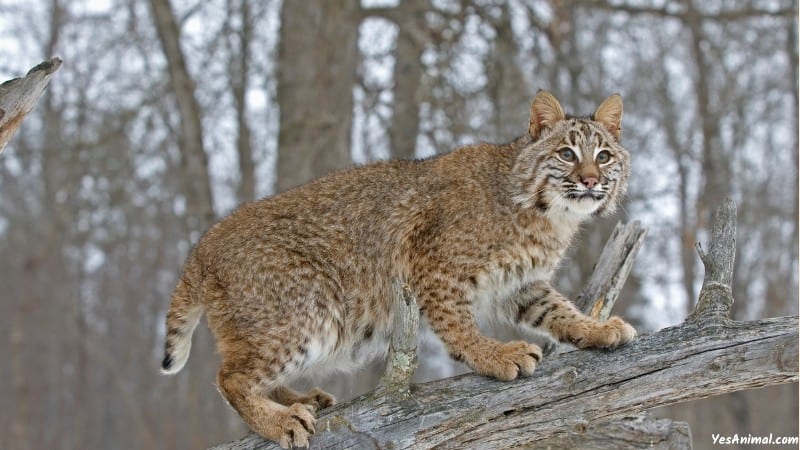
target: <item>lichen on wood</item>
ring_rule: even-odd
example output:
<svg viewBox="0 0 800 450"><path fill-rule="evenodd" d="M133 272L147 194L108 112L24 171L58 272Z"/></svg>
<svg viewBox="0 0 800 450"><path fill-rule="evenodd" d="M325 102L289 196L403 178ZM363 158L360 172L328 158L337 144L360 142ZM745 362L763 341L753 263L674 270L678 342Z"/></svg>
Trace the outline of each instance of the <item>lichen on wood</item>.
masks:
<svg viewBox="0 0 800 450"><path fill-rule="evenodd" d="M394 313L394 332L392 336L387 362L387 366L376 392L377 395L390 395L400 400L407 399L410 394L410 381L418 366L417 355L417 347L419 324L419 308L415 297L408 287L399 280L395 279L392 284L393 302L395 306Z"/></svg>

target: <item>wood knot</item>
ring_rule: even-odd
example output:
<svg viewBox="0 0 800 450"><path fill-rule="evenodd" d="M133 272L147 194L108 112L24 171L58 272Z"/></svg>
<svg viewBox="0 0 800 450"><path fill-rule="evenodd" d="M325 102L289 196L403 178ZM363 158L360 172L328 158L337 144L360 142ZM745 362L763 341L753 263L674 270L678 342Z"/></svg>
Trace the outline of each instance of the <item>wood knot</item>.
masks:
<svg viewBox="0 0 800 450"><path fill-rule="evenodd" d="M588 423L585 419L579 418L573 426L573 430L578 433L586 433L588 429Z"/></svg>
<svg viewBox="0 0 800 450"><path fill-rule="evenodd" d="M577 378L578 373L576 368L574 367L568 367L565 371L563 375L561 377L562 381L566 384L570 384L574 383Z"/></svg>

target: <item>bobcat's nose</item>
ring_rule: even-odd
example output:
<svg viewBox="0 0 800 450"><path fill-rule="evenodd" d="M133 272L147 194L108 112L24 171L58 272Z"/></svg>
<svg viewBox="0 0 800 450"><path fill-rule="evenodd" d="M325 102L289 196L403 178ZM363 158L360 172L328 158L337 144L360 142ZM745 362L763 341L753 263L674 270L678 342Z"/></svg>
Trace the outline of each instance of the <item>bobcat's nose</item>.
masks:
<svg viewBox="0 0 800 450"><path fill-rule="evenodd" d="M593 176L590 176L586 177L580 177L581 182L589 189L592 189L598 182L598 178Z"/></svg>

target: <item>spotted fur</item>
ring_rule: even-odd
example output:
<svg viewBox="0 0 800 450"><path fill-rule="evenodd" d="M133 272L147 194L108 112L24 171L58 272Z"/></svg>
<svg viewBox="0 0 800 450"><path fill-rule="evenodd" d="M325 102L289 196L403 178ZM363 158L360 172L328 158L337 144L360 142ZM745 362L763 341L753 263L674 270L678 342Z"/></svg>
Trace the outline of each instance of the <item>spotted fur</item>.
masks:
<svg viewBox="0 0 800 450"><path fill-rule="evenodd" d="M254 431L285 446L306 446L315 424L314 412L335 402L331 396L318 389L302 394L287 388L298 377L338 370L355 370L365 362L385 354L392 331L391 280L398 277L416 293L426 323L454 357L482 374L506 381L533 373L543 354L538 346L523 341L499 342L480 333L479 322L511 323L526 331L542 330L580 347L612 347L631 340L636 332L618 317L602 324L582 314L548 283L581 222L594 215L611 213L623 195L630 170L628 153L619 144L622 104L619 96L611 96L589 117L567 117L553 96L541 91L532 103L528 134L506 145L477 144L426 160L381 162L332 174L282 194L244 205L208 230L189 255L167 315L166 353L161 368L166 373L179 372L188 357L191 333L204 311L223 360L216 380L221 393Z"/></svg>

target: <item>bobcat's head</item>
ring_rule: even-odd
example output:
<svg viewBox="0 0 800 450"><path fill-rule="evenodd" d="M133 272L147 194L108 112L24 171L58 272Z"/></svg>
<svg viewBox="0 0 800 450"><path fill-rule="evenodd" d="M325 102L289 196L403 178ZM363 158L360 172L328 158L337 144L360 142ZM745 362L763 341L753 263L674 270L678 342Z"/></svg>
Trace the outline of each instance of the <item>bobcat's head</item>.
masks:
<svg viewBox="0 0 800 450"><path fill-rule="evenodd" d="M619 143L621 134L622 102L620 95L613 95L600 104L591 117L575 117L566 115L558 102L549 92L540 91L532 102L529 132L532 142L521 150L515 162L513 173L517 187L515 201L524 207L535 208L548 215L567 215L580 219L593 215L610 215L625 194L627 179L630 173L630 155Z"/></svg>

